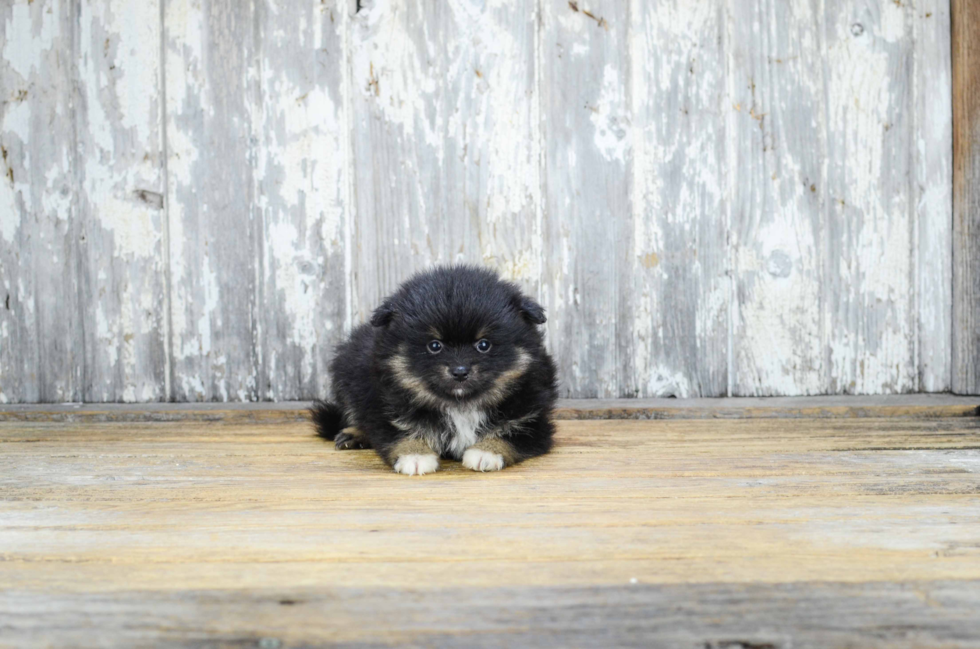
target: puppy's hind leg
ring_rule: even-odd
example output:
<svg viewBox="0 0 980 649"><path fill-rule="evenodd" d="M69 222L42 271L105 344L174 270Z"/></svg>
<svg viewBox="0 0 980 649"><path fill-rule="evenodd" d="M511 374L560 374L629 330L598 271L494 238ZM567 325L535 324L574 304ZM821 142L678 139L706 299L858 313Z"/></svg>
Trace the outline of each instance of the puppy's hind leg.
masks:
<svg viewBox="0 0 980 649"><path fill-rule="evenodd" d="M309 411L313 422L315 426L316 434L322 438L329 441L334 441L335 438L349 423L343 409L337 404L322 400L316 400L313 404Z"/></svg>
<svg viewBox="0 0 980 649"><path fill-rule="evenodd" d="M336 435L335 440L335 449L340 450L372 449L371 443L361 430L355 427L348 427Z"/></svg>

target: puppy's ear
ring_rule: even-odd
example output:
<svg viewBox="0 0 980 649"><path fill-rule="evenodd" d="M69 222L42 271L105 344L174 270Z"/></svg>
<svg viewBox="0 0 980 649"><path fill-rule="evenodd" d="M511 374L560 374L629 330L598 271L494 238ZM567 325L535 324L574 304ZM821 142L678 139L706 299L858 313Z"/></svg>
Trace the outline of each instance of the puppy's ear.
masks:
<svg viewBox="0 0 980 649"><path fill-rule="evenodd" d="M383 327L388 325L392 320L396 314L390 303L386 301L383 303L374 311L370 320L371 325L375 327Z"/></svg>
<svg viewBox="0 0 980 649"><path fill-rule="evenodd" d="M535 325L539 325L544 324L547 320L544 308L532 299L525 296L520 296L518 303L518 308L525 320Z"/></svg>

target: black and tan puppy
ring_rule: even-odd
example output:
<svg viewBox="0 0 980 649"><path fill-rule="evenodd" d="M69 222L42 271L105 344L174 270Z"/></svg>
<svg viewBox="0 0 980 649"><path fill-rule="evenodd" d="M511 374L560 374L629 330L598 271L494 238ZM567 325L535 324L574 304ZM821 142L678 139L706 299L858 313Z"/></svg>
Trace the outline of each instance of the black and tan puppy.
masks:
<svg viewBox="0 0 980 649"><path fill-rule="evenodd" d="M462 460L463 465L475 471L494 471L550 450L553 431L551 412L557 395L555 368L536 327L546 321L543 308L490 270L456 265L418 274L405 283L374 312L369 323L354 329L348 341L339 347L331 364L333 403L318 401L311 410L319 436L335 442L337 449L372 448L400 474L419 475L437 471L440 457Z"/></svg>

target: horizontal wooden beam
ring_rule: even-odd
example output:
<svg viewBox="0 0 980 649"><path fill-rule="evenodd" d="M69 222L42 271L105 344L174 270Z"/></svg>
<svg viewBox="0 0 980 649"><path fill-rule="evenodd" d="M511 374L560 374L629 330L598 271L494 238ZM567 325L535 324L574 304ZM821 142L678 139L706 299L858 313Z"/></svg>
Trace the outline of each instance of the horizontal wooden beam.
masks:
<svg viewBox="0 0 980 649"><path fill-rule="evenodd" d="M888 417L918 418L980 416L980 398L938 394L916 394L910 395L687 399L560 399L555 414L559 420L642 419L841 418ZM311 402L274 403L88 404L29 404L7 405L0 408L0 421L103 422L186 421L218 421L268 423L306 420Z"/></svg>
<svg viewBox="0 0 980 649"><path fill-rule="evenodd" d="M313 588L173 590L136 590L97 595L71 592L0 592L0 621L8 620L10 646L46 644L63 647L85 643L84 620L98 620L100 647L123 647L135 644L169 644L274 647L335 642L338 634L353 645L360 641L369 646L413 645L458 648L513 646L537 649L565 646L701 647L711 649L804 647L975 646L963 640L979 634L980 580L935 580L863 583L812 581L783 584L753 583L642 584L519 588L454 588L433 590L411 597L390 588ZM379 602L384 602L384 616L375 614ZM62 623L51 624L52 612L57 612ZM134 611L138 612L141 624L133 625Z"/></svg>

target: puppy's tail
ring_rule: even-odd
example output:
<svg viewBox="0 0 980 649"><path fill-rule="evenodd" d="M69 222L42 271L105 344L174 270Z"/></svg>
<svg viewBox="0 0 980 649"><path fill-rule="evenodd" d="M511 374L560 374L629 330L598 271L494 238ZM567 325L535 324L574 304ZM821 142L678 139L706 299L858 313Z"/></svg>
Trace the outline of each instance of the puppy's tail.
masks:
<svg viewBox="0 0 980 649"><path fill-rule="evenodd" d="M337 405L321 400L316 400L310 410L311 415L315 426L317 435L329 441L333 441L338 433L348 425L343 411Z"/></svg>

